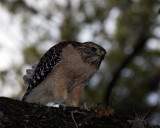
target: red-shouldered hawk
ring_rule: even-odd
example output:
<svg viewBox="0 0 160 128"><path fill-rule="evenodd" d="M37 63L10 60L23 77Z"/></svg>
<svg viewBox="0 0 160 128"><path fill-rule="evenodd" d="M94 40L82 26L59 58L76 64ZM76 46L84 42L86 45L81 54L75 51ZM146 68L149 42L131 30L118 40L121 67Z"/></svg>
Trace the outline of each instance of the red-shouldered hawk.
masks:
<svg viewBox="0 0 160 128"><path fill-rule="evenodd" d="M26 70L26 76L25 74L23 78L25 84L29 86L22 100L31 103L47 104L47 103L52 101L55 103L62 104L64 101L69 107L70 105L77 106L82 93L83 89L88 82L98 69L106 53L106 50L100 46L92 42L86 42L82 43L73 41L65 41L57 44L49 49L40 60L38 64L33 65L31 69Z"/></svg>

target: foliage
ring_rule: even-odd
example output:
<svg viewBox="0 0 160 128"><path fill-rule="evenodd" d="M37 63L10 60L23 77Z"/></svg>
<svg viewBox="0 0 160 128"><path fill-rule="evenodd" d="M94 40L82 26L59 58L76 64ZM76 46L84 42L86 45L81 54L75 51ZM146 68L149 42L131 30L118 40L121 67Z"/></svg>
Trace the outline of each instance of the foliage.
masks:
<svg viewBox="0 0 160 128"><path fill-rule="evenodd" d="M15 0L11 1L7 0L1 0L0 3L10 14L14 20L16 17L20 17L22 33L23 38L22 42L24 46L22 51L24 58L23 64L19 67L6 70L0 73L1 74L0 79L3 85L14 83L8 81L7 73L8 75L12 70L16 75L16 81L21 87L23 91L15 96L20 99L25 89L21 78L27 66L37 62L44 53L50 47L56 43L63 40L75 40L84 42L85 41L91 40L101 45L107 49L108 53L104 63L101 66L100 70L95 77L94 77L86 88L81 103L85 102L90 106L98 102L107 102L112 91L115 93L114 100L114 107L117 112L128 114L134 109L143 113L149 109L152 112L160 112L158 102L153 105L147 102L147 98L151 92L158 95L158 91L160 79L160 67L159 69L160 61L160 51L158 47L159 43L158 42L160 38L159 31L159 24L160 26L158 11L158 4L159 0L148 0L150 1L142 0L101 0L100 2L96 0L89 1L81 0L73 1L75 0L67 0L63 3L51 0L43 3L42 1L34 0L32 4L26 0ZM158 45L155 48L153 44ZM114 25L115 29L111 30ZM95 85L95 79L97 80Z"/></svg>

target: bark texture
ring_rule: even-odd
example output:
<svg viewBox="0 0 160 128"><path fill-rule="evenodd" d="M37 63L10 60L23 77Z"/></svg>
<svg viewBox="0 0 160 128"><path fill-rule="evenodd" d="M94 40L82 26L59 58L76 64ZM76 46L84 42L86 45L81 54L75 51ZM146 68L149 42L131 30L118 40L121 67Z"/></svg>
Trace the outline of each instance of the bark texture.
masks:
<svg viewBox="0 0 160 128"><path fill-rule="evenodd" d="M82 109L78 108L68 107L61 107L57 108L53 107L41 106L37 104L31 104L23 102L9 98L4 97L0 97L0 128L74 128L78 127L89 128L89 127L96 128L131 128L133 124L132 125L132 121L128 121L127 119L123 117L106 110L101 106L94 107L89 110ZM149 126L146 126L146 128L149 128Z"/></svg>

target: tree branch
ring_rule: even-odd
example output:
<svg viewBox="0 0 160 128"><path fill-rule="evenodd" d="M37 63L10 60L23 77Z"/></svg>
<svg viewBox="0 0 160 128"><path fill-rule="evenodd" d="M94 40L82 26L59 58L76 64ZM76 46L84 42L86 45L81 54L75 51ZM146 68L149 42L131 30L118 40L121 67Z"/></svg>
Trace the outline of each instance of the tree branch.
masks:
<svg viewBox="0 0 160 128"><path fill-rule="evenodd" d="M104 114L100 109L95 107L95 108L88 111L83 109L71 107L67 107L63 108L64 107L57 108L53 107L41 106L37 104L31 104L11 99L10 98L0 97L0 128L27 128L25 127L33 128L42 127L42 128L46 127L51 128L62 127L66 128L79 127L98 127L102 128L107 126L107 128L121 128L125 126L127 128L131 126L131 125L124 117L112 114L110 115L106 115L105 111Z"/></svg>
<svg viewBox="0 0 160 128"><path fill-rule="evenodd" d="M148 38L148 37L143 34L141 35L143 36L139 36L139 39L136 46L134 47L134 51L129 55L125 58L121 65L120 65L116 71L113 75L113 78L110 82L107 87L108 87L106 91L105 98L104 100L106 105L109 105L109 98L113 88L115 87L117 79L118 79L120 75L120 71L121 72L123 68L127 67L133 58L142 50L145 45Z"/></svg>

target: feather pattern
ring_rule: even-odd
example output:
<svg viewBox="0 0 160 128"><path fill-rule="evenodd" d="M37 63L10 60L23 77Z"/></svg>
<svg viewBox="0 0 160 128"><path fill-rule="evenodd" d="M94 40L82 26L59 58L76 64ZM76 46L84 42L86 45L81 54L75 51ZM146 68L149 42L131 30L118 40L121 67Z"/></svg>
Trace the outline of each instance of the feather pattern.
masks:
<svg viewBox="0 0 160 128"><path fill-rule="evenodd" d="M65 101L67 105L70 105L77 106L84 87L95 73L98 69L106 53L106 50L100 46L92 42L86 42L82 43L73 41L64 41L66 42L61 42L54 46L49 49L43 56L40 60L38 64L33 65L31 69L27 69L26 72L26 76L25 74L23 78L25 84L29 86L22 100L30 103L34 103L45 104L49 102L53 101L60 104L64 102Z"/></svg>
<svg viewBox="0 0 160 128"><path fill-rule="evenodd" d="M22 101L25 101L26 96L37 86L46 78L47 78L47 77L55 66L61 61L61 56L63 48L67 46L69 44L74 43L76 42L68 41L63 41L65 42L61 42L54 46L49 49L43 56L39 62L39 63L32 66L32 69L27 69L26 71L26 75L23 76L24 83L29 86L28 87L27 90L24 96L23 97Z"/></svg>

